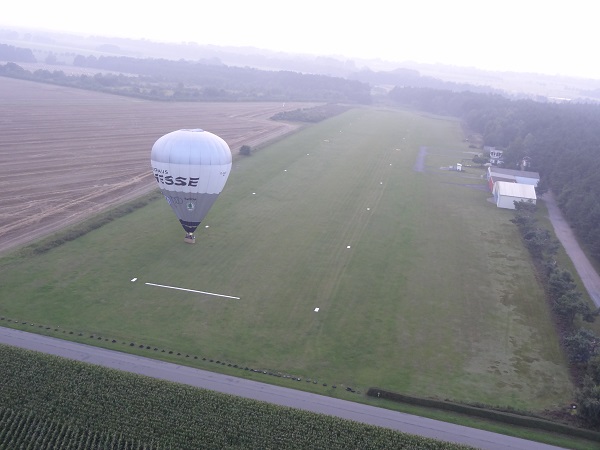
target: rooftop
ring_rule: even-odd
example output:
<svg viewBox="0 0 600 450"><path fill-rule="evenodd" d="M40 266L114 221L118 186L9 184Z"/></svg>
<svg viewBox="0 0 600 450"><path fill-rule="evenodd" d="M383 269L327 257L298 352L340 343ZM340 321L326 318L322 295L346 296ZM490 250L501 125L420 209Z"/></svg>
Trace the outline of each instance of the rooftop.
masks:
<svg viewBox="0 0 600 450"><path fill-rule="evenodd" d="M508 175L518 177L534 178L539 180L540 177L538 172L532 172L519 170L499 168L491 166L487 168L491 175L497 174L498 175Z"/></svg>

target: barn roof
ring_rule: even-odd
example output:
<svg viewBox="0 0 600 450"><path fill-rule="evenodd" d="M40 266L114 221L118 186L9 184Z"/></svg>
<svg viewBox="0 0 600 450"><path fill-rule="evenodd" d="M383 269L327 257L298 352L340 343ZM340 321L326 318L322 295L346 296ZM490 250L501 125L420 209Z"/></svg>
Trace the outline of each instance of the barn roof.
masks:
<svg viewBox="0 0 600 450"><path fill-rule="evenodd" d="M535 187L532 185L517 183L498 181L497 184L497 193L502 196L519 198L535 200L537 199L535 191Z"/></svg>
<svg viewBox="0 0 600 450"><path fill-rule="evenodd" d="M493 174L492 173L491 178L494 183L499 181L515 183L517 182L515 177L513 176L501 174Z"/></svg>
<svg viewBox="0 0 600 450"><path fill-rule="evenodd" d="M493 167L488 167L489 174L492 176L497 175L506 175L515 177L530 178L539 180L540 176L538 172L521 171L521 170L508 169Z"/></svg>

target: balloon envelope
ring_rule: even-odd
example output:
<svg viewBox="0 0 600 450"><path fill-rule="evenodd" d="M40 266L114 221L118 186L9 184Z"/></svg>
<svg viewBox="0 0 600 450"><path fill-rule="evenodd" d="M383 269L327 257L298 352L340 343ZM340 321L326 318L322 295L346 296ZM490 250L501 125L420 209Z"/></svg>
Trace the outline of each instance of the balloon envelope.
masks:
<svg viewBox="0 0 600 450"><path fill-rule="evenodd" d="M209 132L199 129L184 129L169 133L158 139L152 147L151 162L154 176L163 194L172 208L186 232L193 233L204 218L224 187L231 170L232 159L231 152L226 142L221 138Z"/></svg>

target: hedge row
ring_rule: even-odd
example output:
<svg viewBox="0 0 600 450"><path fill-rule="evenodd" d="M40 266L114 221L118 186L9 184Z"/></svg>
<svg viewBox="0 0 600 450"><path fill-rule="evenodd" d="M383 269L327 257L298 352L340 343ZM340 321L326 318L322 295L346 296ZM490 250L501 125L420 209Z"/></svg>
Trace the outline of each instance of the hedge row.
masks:
<svg viewBox="0 0 600 450"><path fill-rule="evenodd" d="M388 391L374 387L370 387L367 392L367 396L382 398L402 403L454 412L513 425L553 432L560 434L592 440L600 442L600 433L589 430L573 427L539 418L483 408L445 401L433 399L410 396Z"/></svg>
<svg viewBox="0 0 600 450"><path fill-rule="evenodd" d="M24 248L21 252L30 252L34 254L41 254L46 252L67 242L72 241L113 221L139 209L160 198L161 196L157 190L134 201L121 205L102 213L60 232Z"/></svg>

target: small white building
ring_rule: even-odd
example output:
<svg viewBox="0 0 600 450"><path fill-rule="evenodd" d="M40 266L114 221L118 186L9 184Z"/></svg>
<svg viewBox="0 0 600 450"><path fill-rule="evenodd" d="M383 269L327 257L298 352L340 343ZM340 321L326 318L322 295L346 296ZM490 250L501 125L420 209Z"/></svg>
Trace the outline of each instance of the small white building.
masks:
<svg viewBox="0 0 600 450"><path fill-rule="evenodd" d="M497 207L511 209L515 209L514 201L524 201L536 204L537 198L534 185L501 181L497 181L494 185L493 192Z"/></svg>
<svg viewBox="0 0 600 450"><path fill-rule="evenodd" d="M495 165L499 165L503 155L503 150L497 149L495 147L489 146L485 146L484 149L485 152L489 153L489 159L491 164Z"/></svg>

